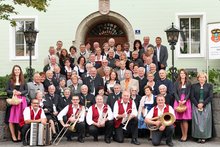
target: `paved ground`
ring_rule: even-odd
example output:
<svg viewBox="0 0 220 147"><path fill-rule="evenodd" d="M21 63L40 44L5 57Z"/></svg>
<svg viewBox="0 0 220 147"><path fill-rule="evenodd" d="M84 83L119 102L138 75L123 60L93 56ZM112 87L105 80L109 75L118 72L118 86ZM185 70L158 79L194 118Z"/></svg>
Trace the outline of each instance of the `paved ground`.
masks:
<svg viewBox="0 0 220 147"><path fill-rule="evenodd" d="M68 142L64 139L62 140L58 146L59 147L97 147L136 147L152 147L152 146L151 142L147 139L142 138L140 139L139 140L141 144L142 145L137 146L132 144L130 144L130 140L129 138L125 139L125 142L123 143L119 143L112 141L112 143L111 144L107 144L103 141L103 137L99 138L99 141L97 142L93 142L93 138L91 137L85 139L85 143L79 143L75 140L77 139L75 137L72 142ZM220 139L219 139L216 138L209 141L208 141L204 144L199 144L192 140L188 140L187 142L180 142L176 139L173 140L174 146L179 147L208 147L220 147ZM14 143L10 141L2 141L4 142L0 142L0 146L3 147L21 147L22 145L22 143ZM165 141L162 141L162 143L161 147L166 147Z"/></svg>

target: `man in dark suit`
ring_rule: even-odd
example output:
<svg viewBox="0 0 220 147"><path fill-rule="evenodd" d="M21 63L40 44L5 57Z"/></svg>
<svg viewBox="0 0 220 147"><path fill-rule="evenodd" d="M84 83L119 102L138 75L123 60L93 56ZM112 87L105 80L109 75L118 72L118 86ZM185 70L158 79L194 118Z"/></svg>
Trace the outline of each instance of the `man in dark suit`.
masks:
<svg viewBox="0 0 220 147"><path fill-rule="evenodd" d="M108 96L107 103L111 108L113 112L114 103L121 98L122 93L121 92L121 88L120 84L115 84L114 87L113 93L110 93Z"/></svg>
<svg viewBox="0 0 220 147"><path fill-rule="evenodd" d="M83 106L85 106L86 112L88 109L88 108L94 104L95 104L95 96L89 93L88 92L88 86L86 85L82 85L81 88L81 93L79 94L80 102L79 104Z"/></svg>
<svg viewBox="0 0 220 147"><path fill-rule="evenodd" d="M61 70L59 66L55 66L54 68L54 72L53 77L57 82L58 83L59 83L61 78L64 79L65 78L66 80L66 76L60 73Z"/></svg>
<svg viewBox="0 0 220 147"><path fill-rule="evenodd" d="M139 89L140 89L138 93L141 97L142 96L146 93L143 92L145 91L143 90L147 83L147 79L145 75L145 68L143 67L139 67L138 70L138 77L136 78L139 82Z"/></svg>
<svg viewBox="0 0 220 147"><path fill-rule="evenodd" d="M159 86L163 84L167 87L167 93L171 95L173 95L173 83L168 79L167 79L166 75L166 71L162 69L159 71L159 75L160 79L156 82L155 89L155 93L156 95L160 94L159 90Z"/></svg>
<svg viewBox="0 0 220 147"><path fill-rule="evenodd" d="M58 100L60 99L60 96L56 94L55 93L55 87L54 85L50 85L48 88L48 94L45 95L45 101L43 103L43 109L46 115L47 119L50 124L53 135L53 137L56 137L56 132L57 134L55 127L54 121L56 121L56 117L58 114L57 108L58 104Z"/></svg>
<svg viewBox="0 0 220 147"><path fill-rule="evenodd" d="M87 85L89 89L89 93L94 94L92 95L97 95L98 93L99 86L100 87L104 87L103 79L99 76L97 75L97 71L95 67L91 68L90 72L90 76L85 78L83 81L83 84Z"/></svg>
<svg viewBox="0 0 220 147"><path fill-rule="evenodd" d="M53 78L53 71L52 70L48 70L46 73L46 78L43 83L45 91L46 92L48 92L48 88L50 85L54 85L56 87L60 84L56 81L57 80Z"/></svg>
<svg viewBox="0 0 220 147"><path fill-rule="evenodd" d="M59 112L63 109L68 105L72 103L71 100L72 100L71 93L70 89L66 87L65 89L64 87L64 91L63 94L64 92L64 97L60 97L58 100L57 111Z"/></svg>
<svg viewBox="0 0 220 147"><path fill-rule="evenodd" d="M166 69L167 64L168 54L167 47L163 45L161 45L162 40L161 37L156 37L156 38L155 42L156 40L155 52L154 52L157 57L158 62L158 66L159 70L162 69Z"/></svg>

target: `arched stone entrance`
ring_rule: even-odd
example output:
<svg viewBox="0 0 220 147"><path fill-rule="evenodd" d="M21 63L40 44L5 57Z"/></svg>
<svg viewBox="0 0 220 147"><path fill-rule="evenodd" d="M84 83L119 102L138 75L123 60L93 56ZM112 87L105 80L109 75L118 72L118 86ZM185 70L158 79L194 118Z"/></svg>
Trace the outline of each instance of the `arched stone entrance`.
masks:
<svg viewBox="0 0 220 147"><path fill-rule="evenodd" d="M106 15L104 15L100 14L98 11L91 14L82 20L77 29L75 36L75 41L73 41L73 45L77 47L82 43L85 43L87 38L89 38L89 34L88 33L98 25L100 24L109 23L117 25L120 29L124 31L124 36L122 36L124 40L130 42L128 43L132 44L135 38L133 29L131 25L127 19L121 15L115 12L111 11ZM107 39L112 36L109 36L105 39Z"/></svg>

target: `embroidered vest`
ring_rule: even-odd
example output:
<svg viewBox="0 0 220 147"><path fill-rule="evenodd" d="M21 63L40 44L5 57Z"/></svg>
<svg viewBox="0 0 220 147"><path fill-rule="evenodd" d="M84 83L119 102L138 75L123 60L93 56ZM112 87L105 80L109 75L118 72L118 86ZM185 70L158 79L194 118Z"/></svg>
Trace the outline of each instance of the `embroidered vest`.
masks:
<svg viewBox="0 0 220 147"><path fill-rule="evenodd" d="M157 117L158 115L158 108L155 106L154 105L154 110L153 117ZM163 113L169 112L169 105L167 104L165 108Z"/></svg>
<svg viewBox="0 0 220 147"><path fill-rule="evenodd" d="M119 100L117 100L118 106L118 114L120 115L124 113L125 111L123 107L123 103L121 103L121 99ZM132 111L132 100L129 100L129 102L127 106L127 111L126 109L127 114L130 114ZM115 128L118 128L120 125L122 121L122 118L118 119L116 120L115 118L114 120L114 124Z"/></svg>

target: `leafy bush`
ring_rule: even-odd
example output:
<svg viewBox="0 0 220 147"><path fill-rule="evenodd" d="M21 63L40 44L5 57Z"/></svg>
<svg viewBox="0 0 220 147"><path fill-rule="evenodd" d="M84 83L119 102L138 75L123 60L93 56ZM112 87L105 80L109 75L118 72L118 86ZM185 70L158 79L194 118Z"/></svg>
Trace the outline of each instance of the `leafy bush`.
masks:
<svg viewBox="0 0 220 147"><path fill-rule="evenodd" d="M6 95L6 85L9 80L9 75L5 75L7 76L1 76L0 79L0 96L5 95Z"/></svg>

